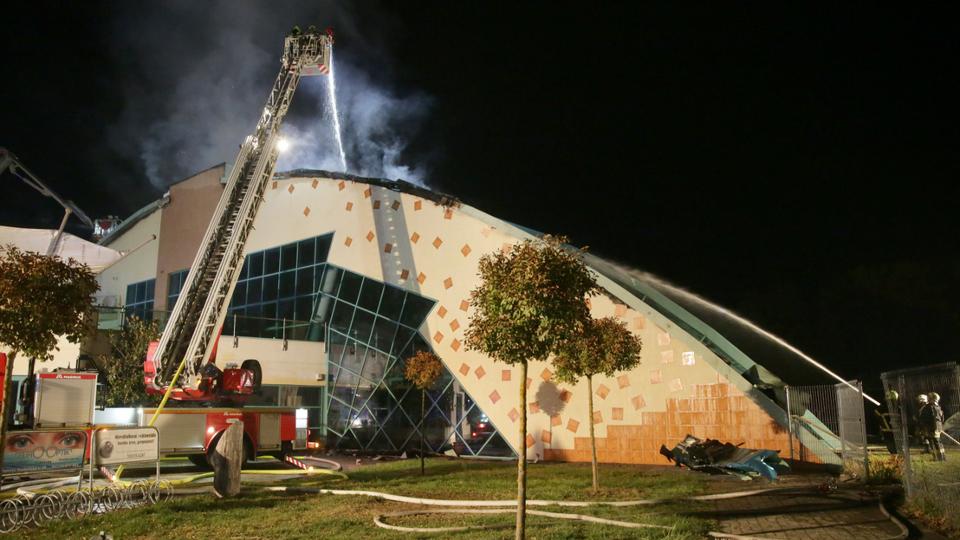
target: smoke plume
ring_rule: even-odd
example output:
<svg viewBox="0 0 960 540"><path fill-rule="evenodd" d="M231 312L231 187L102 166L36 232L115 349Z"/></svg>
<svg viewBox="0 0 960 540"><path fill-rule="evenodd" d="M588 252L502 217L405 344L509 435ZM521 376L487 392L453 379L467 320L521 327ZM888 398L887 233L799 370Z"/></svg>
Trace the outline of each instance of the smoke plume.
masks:
<svg viewBox="0 0 960 540"><path fill-rule="evenodd" d="M116 56L120 69L127 74L120 120L111 130L111 144L118 153L138 160L151 184L158 189L221 162L233 163L240 143L255 125L278 70L283 38L294 25L333 26L337 33L336 60L337 93L348 172L365 176L396 178L423 183L426 175L423 166L413 164L404 152L430 108L430 98L422 93L397 90L390 81L390 54L379 40L395 30L395 23L370 4L355 5L329 2L278 2L222 1L118 4ZM341 171L328 102L325 77L303 78L282 131L292 144L291 151L281 156L277 169L310 168Z"/></svg>

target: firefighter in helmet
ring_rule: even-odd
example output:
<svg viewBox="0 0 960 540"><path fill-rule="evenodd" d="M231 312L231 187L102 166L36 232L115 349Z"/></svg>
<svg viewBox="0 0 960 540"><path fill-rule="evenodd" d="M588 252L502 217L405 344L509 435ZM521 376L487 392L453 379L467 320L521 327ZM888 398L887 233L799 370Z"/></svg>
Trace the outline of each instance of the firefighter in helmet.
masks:
<svg viewBox="0 0 960 540"><path fill-rule="evenodd" d="M945 450L941 440L941 435L943 431L944 415L940 402L940 398L939 394L935 392L930 392L928 396L930 402L928 406L930 410L930 420L931 428L930 432L934 455L934 459L938 461L945 461L946 457Z"/></svg>
<svg viewBox="0 0 960 540"><path fill-rule="evenodd" d="M929 396L926 394L918 394L917 399L918 407L915 421L916 427L916 435L922 444L924 449L924 453L933 453L932 440L933 412L929 405Z"/></svg>

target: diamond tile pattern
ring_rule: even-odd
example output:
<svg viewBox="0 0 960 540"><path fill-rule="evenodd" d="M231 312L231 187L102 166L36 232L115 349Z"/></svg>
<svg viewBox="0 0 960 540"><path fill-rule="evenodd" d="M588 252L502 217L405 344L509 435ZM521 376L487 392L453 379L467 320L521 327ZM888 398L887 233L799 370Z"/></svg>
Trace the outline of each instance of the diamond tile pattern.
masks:
<svg viewBox="0 0 960 540"><path fill-rule="evenodd" d="M597 388L595 392L601 399L606 399L610 391L610 390L605 384L600 384Z"/></svg>

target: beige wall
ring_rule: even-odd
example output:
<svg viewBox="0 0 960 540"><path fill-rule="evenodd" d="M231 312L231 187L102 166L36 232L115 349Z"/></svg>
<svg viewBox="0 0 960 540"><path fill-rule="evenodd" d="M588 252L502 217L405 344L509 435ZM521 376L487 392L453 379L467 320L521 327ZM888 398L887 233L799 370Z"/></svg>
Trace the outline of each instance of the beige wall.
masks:
<svg viewBox="0 0 960 540"><path fill-rule="evenodd" d="M100 289L96 296L98 305L124 306L127 285L156 277L156 272L159 243L155 238L159 238L161 222L161 210L157 210L141 220L111 243L108 246L125 253L130 252L116 263L102 271L97 277Z"/></svg>
<svg viewBox="0 0 960 540"><path fill-rule="evenodd" d="M166 306L169 274L178 271L190 268L224 187L221 181L225 171L225 165L219 165L171 186L169 191L170 201L162 210L157 262L155 272L157 280L155 306L156 310L170 310L174 306Z"/></svg>

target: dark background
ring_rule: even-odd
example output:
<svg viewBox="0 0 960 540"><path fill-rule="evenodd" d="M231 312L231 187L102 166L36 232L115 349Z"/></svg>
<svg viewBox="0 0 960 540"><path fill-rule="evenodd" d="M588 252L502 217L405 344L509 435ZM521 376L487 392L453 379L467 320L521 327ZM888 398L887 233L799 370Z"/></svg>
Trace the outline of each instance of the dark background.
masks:
<svg viewBox="0 0 960 540"><path fill-rule="evenodd" d="M747 4L535 3L364 3L357 5L309 2L85 3L35 2L5 6L0 41L4 60L0 141L46 181L92 216L126 215L162 194L163 186L148 180L138 142L149 137L177 105L169 100L180 77L216 43L248 42L271 55L248 73L255 103L262 103L276 72L281 37L294 24L332 25L337 31L337 53L395 96L428 95L428 113L410 130L399 129L405 162L419 168L426 184L501 218L545 232L565 234L600 255L647 270L743 314L848 377L863 377L874 387L881 370L957 360L960 249L957 242L958 46L955 12L815 5L800 8ZM6 174L0 177L6 203L0 210L0 224L56 227L60 211ZM205 90L211 97L229 90L242 60L204 65L218 85ZM259 105L234 112L243 125L254 125ZM237 128L220 136L234 149L247 132ZM294 106L292 122L317 111ZM184 176L216 163L198 161ZM175 135L166 148L181 153Z"/></svg>

